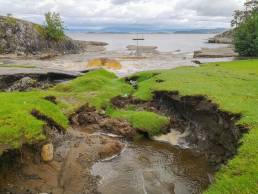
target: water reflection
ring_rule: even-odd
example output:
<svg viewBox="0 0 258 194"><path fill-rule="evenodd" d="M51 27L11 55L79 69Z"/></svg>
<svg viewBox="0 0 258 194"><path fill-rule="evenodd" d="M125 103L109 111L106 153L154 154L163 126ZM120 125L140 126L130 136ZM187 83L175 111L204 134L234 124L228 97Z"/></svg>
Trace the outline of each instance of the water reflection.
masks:
<svg viewBox="0 0 258 194"><path fill-rule="evenodd" d="M209 183L209 173L211 172L205 159L199 156L195 156L188 150L182 150L167 144L154 141L147 141L147 140L140 143L133 144L129 144L124 152L118 157L110 161L96 163L93 167L92 172L94 175L98 175L102 177L98 190L104 194L115 194L113 193L122 194L155 194L160 193L165 194L169 194L173 193L178 194L186 194L199 193L207 187Z"/></svg>

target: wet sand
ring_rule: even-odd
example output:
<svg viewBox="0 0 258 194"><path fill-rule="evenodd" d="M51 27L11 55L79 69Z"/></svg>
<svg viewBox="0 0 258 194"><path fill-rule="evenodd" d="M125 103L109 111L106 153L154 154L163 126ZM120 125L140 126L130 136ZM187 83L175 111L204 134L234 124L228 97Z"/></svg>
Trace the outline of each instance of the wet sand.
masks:
<svg viewBox="0 0 258 194"><path fill-rule="evenodd" d="M102 52L90 52L86 53L69 55L57 56L58 57L43 60L33 59L26 59L21 57L5 56L0 56L0 66L1 74L5 74L5 70L7 72L13 71L20 72L18 71L24 72L24 68L26 68L26 72L31 71L35 68L36 69L42 69L42 71L49 70L75 72L79 72L87 70L92 68L87 67L88 61L92 59L104 57L105 58L115 59L121 62L123 68L119 69L108 69L115 73L119 76L127 76L137 72L150 70L163 69L169 69L178 67L183 66L197 66L192 60L197 60L204 63L206 62L227 61L233 60L233 58L202 58L198 59L198 58L193 59L193 53L168 52L152 53L147 53L140 57L135 57L135 55L129 51L104 51ZM1 66L5 66L3 68L1 71ZM8 70L8 66L10 67Z"/></svg>

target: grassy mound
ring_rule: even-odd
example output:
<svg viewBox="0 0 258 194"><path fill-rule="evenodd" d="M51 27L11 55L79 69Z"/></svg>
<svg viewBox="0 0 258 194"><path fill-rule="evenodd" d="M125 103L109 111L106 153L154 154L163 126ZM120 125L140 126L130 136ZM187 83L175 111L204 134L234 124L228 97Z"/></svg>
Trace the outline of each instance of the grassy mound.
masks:
<svg viewBox="0 0 258 194"><path fill-rule="evenodd" d="M99 108L104 107L108 104L111 98L119 95L123 96L128 95L132 92L132 87L119 79L112 73L110 73L104 70L100 70L91 72L70 82L59 85L47 91L19 92L8 93L0 92L0 101L3 102L0 108L0 153L5 148L19 148L24 143L33 143L45 138L42 132L43 126L45 122L35 118L31 113L34 109L54 120L59 125L64 128L68 127L68 115L77 108L83 104L88 103ZM45 99L46 96L56 96L59 104L55 104Z"/></svg>
<svg viewBox="0 0 258 194"><path fill-rule="evenodd" d="M136 128L140 129L144 132L148 133L149 136L154 136L162 133L162 129L164 129L168 126L169 122L169 118L157 114L152 112L143 111L125 110L117 110L115 111L114 111L109 114L111 117L124 119L131 123L134 128Z"/></svg>
<svg viewBox="0 0 258 194"><path fill-rule="evenodd" d="M30 92L26 93L0 93L0 101L2 102L0 110L0 140L1 144L4 144L15 148L19 147L23 143L30 143L43 139L42 129L44 122L39 120L35 118L31 115L31 110L35 109L41 112L42 114L47 115L55 120L58 124L64 128L68 126L68 120L56 105L44 99L46 94L39 92Z"/></svg>
<svg viewBox="0 0 258 194"><path fill-rule="evenodd" d="M258 60L243 60L245 61L240 61L220 63L211 63L197 68L193 67L186 67L170 70L160 71L158 75L146 76L151 74L145 72L136 74L134 77L139 77L139 85L138 89L134 94L135 97L145 100L148 100L152 98L152 91L156 90L175 91L179 91L182 96L189 95L204 95L219 105L220 109L235 113L241 113L242 117L239 123L244 125L251 129L249 133L242 138L242 145L238 151L238 155L219 171L216 176L216 182L209 189L206 193L209 194L231 193L240 194L249 194L258 193Z"/></svg>

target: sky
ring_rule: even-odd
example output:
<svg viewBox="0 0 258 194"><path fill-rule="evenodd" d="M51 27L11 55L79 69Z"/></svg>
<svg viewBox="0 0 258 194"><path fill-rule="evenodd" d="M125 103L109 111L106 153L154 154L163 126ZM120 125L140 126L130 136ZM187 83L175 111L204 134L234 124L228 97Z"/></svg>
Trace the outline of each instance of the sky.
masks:
<svg viewBox="0 0 258 194"><path fill-rule="evenodd" d="M73 30L78 29L89 31L100 31L106 29L121 29L128 30L132 29L159 30L184 29L207 28L229 28L232 17L233 10L239 9L245 0L21 0L0 0L0 15L5 15L9 13L16 17L38 23L44 23L44 13L51 11L59 12L61 15L67 29Z"/></svg>

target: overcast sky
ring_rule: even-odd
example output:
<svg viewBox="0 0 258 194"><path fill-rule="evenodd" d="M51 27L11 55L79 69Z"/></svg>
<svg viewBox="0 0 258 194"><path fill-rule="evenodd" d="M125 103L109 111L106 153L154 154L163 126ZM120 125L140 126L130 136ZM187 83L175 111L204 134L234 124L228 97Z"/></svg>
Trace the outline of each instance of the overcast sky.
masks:
<svg viewBox="0 0 258 194"><path fill-rule="evenodd" d="M79 28L84 29L98 30L109 27L110 28L140 28L167 29L202 28L230 27L230 22L233 10L238 9L243 4L244 0L0 0L0 15L5 15L11 12L14 16L39 23L43 23L44 13L48 11L55 11L60 13L68 29Z"/></svg>

